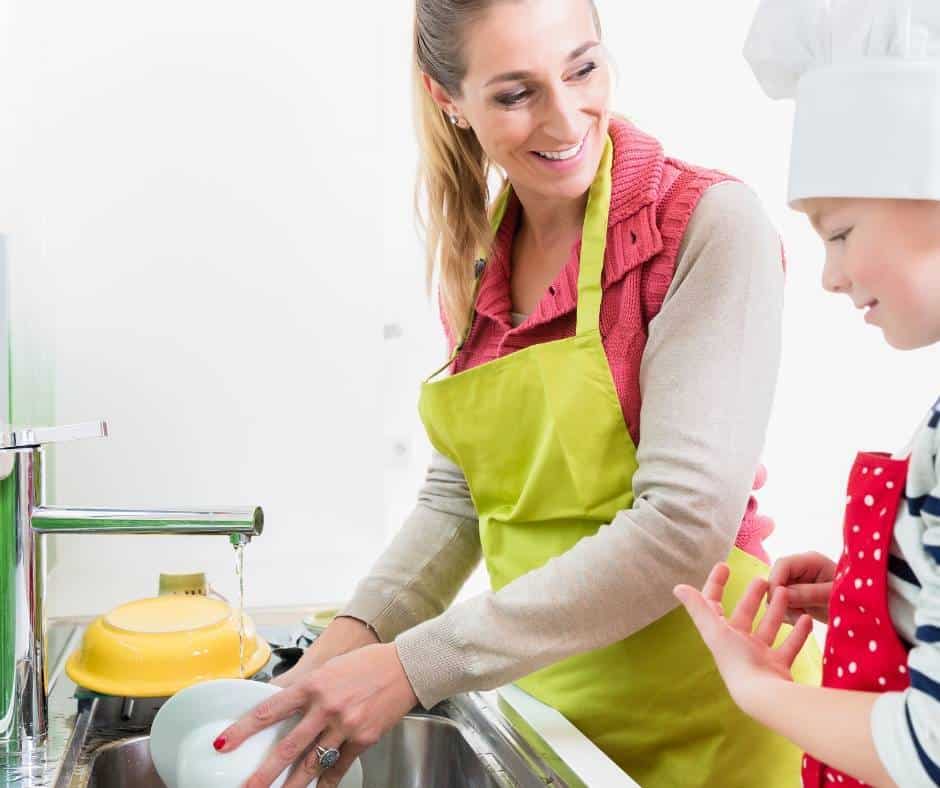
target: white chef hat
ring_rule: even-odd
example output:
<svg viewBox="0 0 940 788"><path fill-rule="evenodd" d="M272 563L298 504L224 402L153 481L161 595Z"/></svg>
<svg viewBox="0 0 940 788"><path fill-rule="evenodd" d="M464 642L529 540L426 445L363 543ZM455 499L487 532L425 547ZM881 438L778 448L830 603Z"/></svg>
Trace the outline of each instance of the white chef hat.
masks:
<svg viewBox="0 0 940 788"><path fill-rule="evenodd" d="M811 197L884 197L940 200L940 2L936 0L761 0L743 52L766 93L773 98L796 99L788 195L790 202Z"/></svg>

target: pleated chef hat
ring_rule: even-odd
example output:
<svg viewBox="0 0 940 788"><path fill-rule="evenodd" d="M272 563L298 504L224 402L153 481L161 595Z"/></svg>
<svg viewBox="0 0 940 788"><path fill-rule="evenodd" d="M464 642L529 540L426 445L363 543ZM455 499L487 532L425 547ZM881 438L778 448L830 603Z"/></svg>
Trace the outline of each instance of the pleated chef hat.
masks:
<svg viewBox="0 0 940 788"><path fill-rule="evenodd" d="M743 52L766 93L774 99L796 99L788 195L790 202L811 197L874 197L940 200L940 0L761 0Z"/></svg>

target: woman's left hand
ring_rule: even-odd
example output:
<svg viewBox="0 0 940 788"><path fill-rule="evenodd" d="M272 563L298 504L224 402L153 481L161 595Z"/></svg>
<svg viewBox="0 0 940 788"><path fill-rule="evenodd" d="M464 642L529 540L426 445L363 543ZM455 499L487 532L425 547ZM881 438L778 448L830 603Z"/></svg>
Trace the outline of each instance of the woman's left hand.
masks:
<svg viewBox="0 0 940 788"><path fill-rule="evenodd" d="M396 646L392 643L370 645L331 659L321 667L295 679L290 685L247 714L221 733L216 745L220 752L231 752L252 735L292 715L299 714L301 719L294 729L280 741L260 768L245 784L245 788L267 788L289 765L294 764L284 788L302 788L321 775L319 788L335 788L356 757L377 741L417 704L417 699L400 662ZM340 750L340 758L332 768L321 770L315 745Z"/></svg>
<svg viewBox="0 0 940 788"><path fill-rule="evenodd" d="M730 617L725 619L722 606L723 593L730 575L730 569L725 563L714 566L701 592L687 585L678 586L674 592L687 610L714 658L731 696L742 710L753 716L761 704L774 701L767 694L768 687L781 680L792 682L792 665L812 630L812 619L807 614L801 617L783 643L774 649L774 643L788 609L786 588L777 589L759 625L754 629L755 618L768 589L768 581L760 579L753 580Z"/></svg>

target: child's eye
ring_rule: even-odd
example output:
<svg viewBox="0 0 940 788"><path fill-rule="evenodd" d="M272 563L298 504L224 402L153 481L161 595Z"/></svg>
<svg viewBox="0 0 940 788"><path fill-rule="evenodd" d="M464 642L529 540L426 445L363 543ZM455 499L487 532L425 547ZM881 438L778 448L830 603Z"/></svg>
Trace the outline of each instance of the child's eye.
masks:
<svg viewBox="0 0 940 788"><path fill-rule="evenodd" d="M830 238L829 237L829 242L835 242L842 241L846 240L854 228L848 228L848 229Z"/></svg>

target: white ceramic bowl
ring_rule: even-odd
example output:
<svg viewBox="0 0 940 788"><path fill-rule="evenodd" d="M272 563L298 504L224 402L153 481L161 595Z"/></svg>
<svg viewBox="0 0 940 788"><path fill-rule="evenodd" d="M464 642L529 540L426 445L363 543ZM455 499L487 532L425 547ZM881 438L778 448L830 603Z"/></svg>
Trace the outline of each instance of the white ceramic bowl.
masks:
<svg viewBox="0 0 940 788"><path fill-rule="evenodd" d="M221 679L195 685L180 691L166 702L156 715L152 727L150 741L151 755L156 771L169 788L229 788L243 783L260 766L279 740L287 734L300 719L294 716L260 732L229 753L216 753L211 743L228 726L259 704L281 690L277 687L249 680ZM341 788L361 788L363 780L361 766L357 760L341 782ZM287 770L271 785L276 788L284 784L287 774Z"/></svg>

